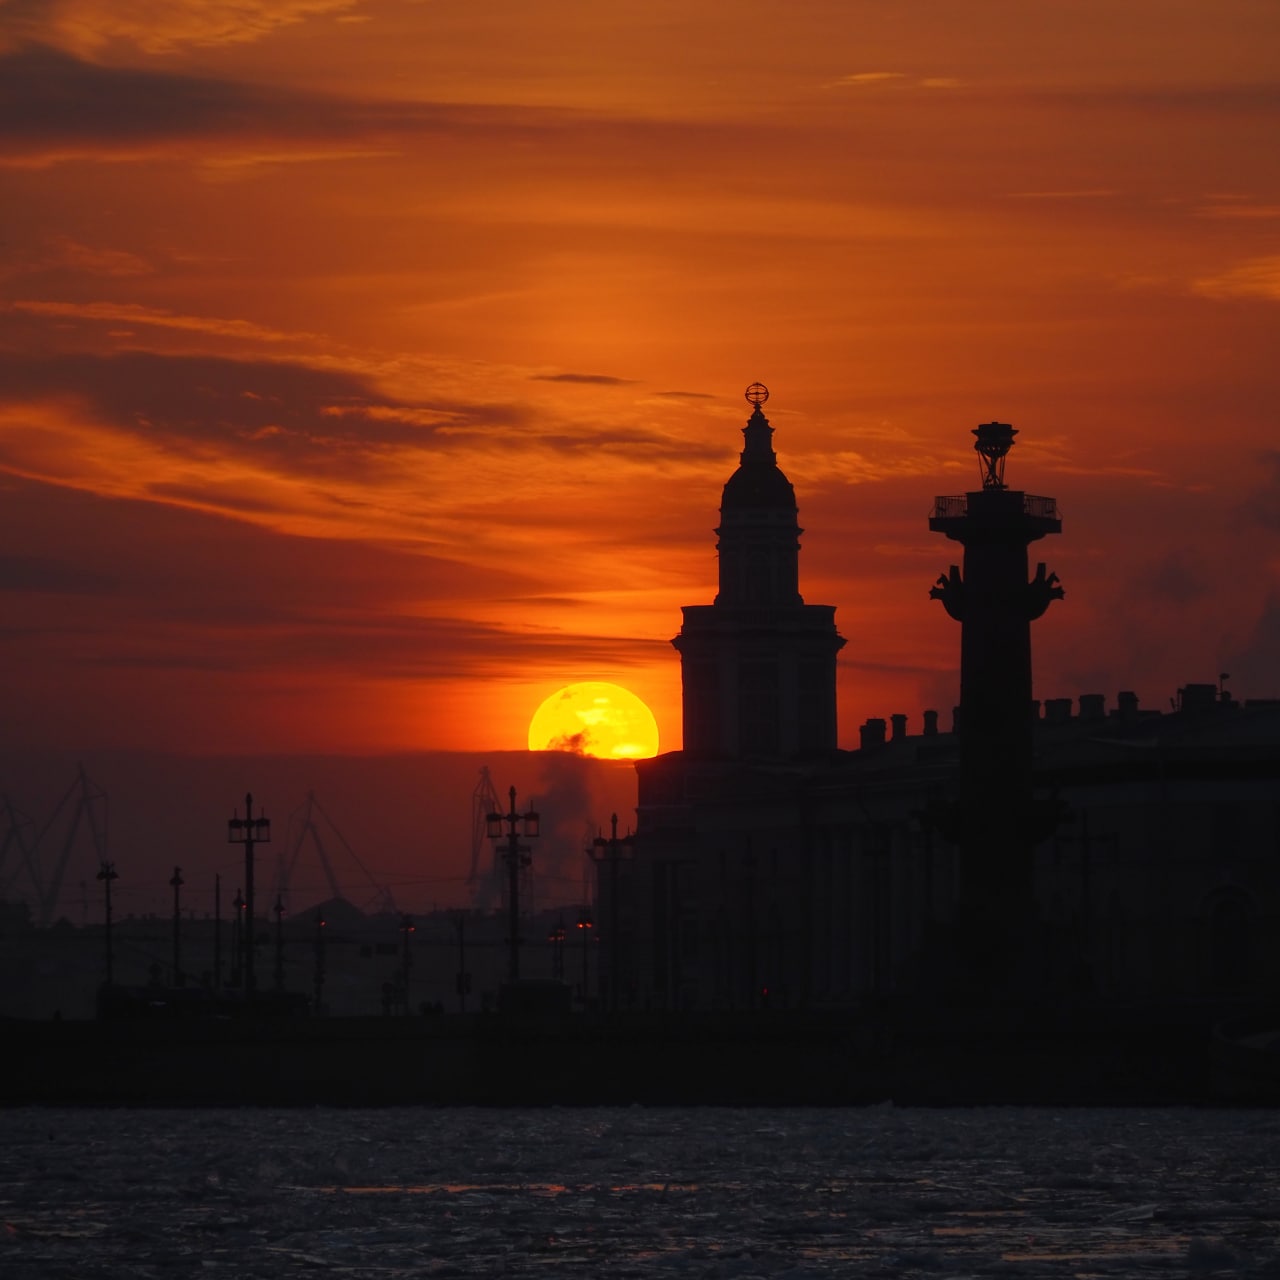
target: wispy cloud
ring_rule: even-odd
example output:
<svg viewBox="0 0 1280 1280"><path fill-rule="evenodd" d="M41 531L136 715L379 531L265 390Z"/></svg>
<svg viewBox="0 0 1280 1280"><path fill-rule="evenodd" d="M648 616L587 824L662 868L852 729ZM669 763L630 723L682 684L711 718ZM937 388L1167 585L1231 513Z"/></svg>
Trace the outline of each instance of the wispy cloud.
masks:
<svg viewBox="0 0 1280 1280"><path fill-rule="evenodd" d="M1021 200L1046 200L1050 201L1061 200L1086 200L1099 199L1116 196L1117 190L1110 188L1083 188L1081 189L1068 189L1033 191L1017 191L1008 193L1007 198Z"/></svg>
<svg viewBox="0 0 1280 1280"><path fill-rule="evenodd" d="M246 320L179 314L162 309L127 303L95 302L74 303L36 300L18 300L10 304L11 309L34 315L157 327L267 343L303 342L312 343L321 340L319 335L302 332L290 333L272 329Z"/></svg>
<svg viewBox="0 0 1280 1280"><path fill-rule="evenodd" d="M4 166L28 167L78 159L134 159L157 155L197 155L206 162L270 164L339 155L364 157L388 154L389 139L428 134L519 137L562 126L572 113L500 106L375 99L355 100L334 95L147 68L103 66L84 61L55 48L35 44L0 53L0 142L5 145Z"/></svg>
<svg viewBox="0 0 1280 1280"><path fill-rule="evenodd" d="M185 48L254 43L281 29L318 17L349 16L359 0L168 0L160 6L149 0L50 0L40 6L18 4L7 14L0 14L0 41L40 40L78 54L92 54L115 41L128 42L150 55L166 55Z"/></svg>
<svg viewBox="0 0 1280 1280"><path fill-rule="evenodd" d="M1196 211L1199 217L1235 221L1267 221L1280 219L1280 204L1256 203L1247 200L1233 201L1220 200L1209 202Z"/></svg>
<svg viewBox="0 0 1280 1280"><path fill-rule="evenodd" d="M156 268L140 255L123 250L85 245L65 235L55 235L48 238L49 252L47 258L38 265L42 268L60 266L92 275L108 277L134 277L154 274Z"/></svg>
<svg viewBox="0 0 1280 1280"><path fill-rule="evenodd" d="M559 383L594 385L605 386L619 386L634 385L635 380L600 374L572 373L562 373L558 374L540 374L532 375L532 380Z"/></svg>
<svg viewBox="0 0 1280 1280"><path fill-rule="evenodd" d="M903 73L887 71L868 71L848 74L830 82L829 87L859 86L874 85L904 79Z"/></svg>
<svg viewBox="0 0 1280 1280"><path fill-rule="evenodd" d="M1247 298L1264 298L1270 300L1280 300L1280 255L1257 259L1238 265L1216 275L1203 277L1193 282L1193 291L1203 296L1218 299Z"/></svg>

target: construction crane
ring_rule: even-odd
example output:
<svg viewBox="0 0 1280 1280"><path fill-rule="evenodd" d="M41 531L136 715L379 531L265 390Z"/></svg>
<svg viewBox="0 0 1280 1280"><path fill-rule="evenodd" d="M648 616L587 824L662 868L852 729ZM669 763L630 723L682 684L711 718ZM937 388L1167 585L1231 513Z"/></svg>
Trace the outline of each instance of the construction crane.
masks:
<svg viewBox="0 0 1280 1280"><path fill-rule="evenodd" d="M9 795L0 797L0 831L4 832L0 840L0 901L7 900L21 872L25 870L32 889L39 898L39 880L34 861L34 849L30 834L35 830L33 821L14 806ZM13 867L6 875L6 865L11 862L10 854L16 849L17 857L12 859Z"/></svg>
<svg viewBox="0 0 1280 1280"><path fill-rule="evenodd" d="M354 851L312 791L308 791L306 801L289 816L287 841L290 851L288 864L281 858L277 867L276 893L281 903L287 903L290 883L305 844L309 838L321 864L332 900L344 897L327 850L320 822L362 874L374 891L374 898L380 911L397 911L391 889L379 884ZM366 900L362 909L370 904Z"/></svg>
<svg viewBox="0 0 1280 1280"><path fill-rule="evenodd" d="M62 884L82 822L87 826L96 864L105 862L107 854L107 795L91 782L82 764L77 766L77 776L31 844L27 847L24 824L10 805L7 814L10 825L5 837L5 853L16 842L36 895L38 924L47 928L54 919ZM41 870L42 850L54 840L66 813L69 817L50 877L46 883Z"/></svg>
<svg viewBox="0 0 1280 1280"><path fill-rule="evenodd" d="M482 766L478 782L472 794L471 862L467 883L475 908L482 910L491 909L501 893L502 879L501 870L495 855L488 870L481 872L481 855L489 843L487 836L489 814L500 811L502 807L487 766Z"/></svg>

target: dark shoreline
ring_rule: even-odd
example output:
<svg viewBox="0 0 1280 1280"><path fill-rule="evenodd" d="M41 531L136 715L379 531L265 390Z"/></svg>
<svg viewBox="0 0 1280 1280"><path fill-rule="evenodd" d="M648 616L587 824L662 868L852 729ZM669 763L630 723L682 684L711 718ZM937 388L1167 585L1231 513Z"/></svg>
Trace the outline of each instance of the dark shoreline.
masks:
<svg viewBox="0 0 1280 1280"><path fill-rule="evenodd" d="M1003 1008L904 1009L875 1013L771 1011L740 1013L581 1015L454 1015L396 1018L139 1018L120 1021L0 1021L7 1082L0 1089L0 1105L152 1106L619 1105L832 1106L890 1102L906 1106L1043 1105L1061 1106L1274 1105L1280 1102L1280 1055L1257 1033L1280 1025L1273 1011L1252 1010L1226 1022L1185 1010Z"/></svg>

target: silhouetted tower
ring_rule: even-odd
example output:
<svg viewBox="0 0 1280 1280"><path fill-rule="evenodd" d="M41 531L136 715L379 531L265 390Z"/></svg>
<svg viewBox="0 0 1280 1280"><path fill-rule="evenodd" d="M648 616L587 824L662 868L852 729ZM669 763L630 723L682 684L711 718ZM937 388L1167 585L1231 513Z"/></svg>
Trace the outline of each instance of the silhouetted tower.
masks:
<svg viewBox="0 0 1280 1280"><path fill-rule="evenodd" d="M799 524L794 488L779 467L772 443L773 430L762 409L770 394L764 385L755 382L744 393L753 410L743 430L744 443L739 466L724 486L718 530L719 590L712 605L684 606L682 630L672 642L682 658L684 752L688 755L710 758L786 758L824 753L836 749L836 655L845 642L835 629L834 606L805 604L798 588Z"/></svg>
<svg viewBox="0 0 1280 1280"><path fill-rule="evenodd" d="M1044 833L1044 817L1035 809L1031 793L1034 718L1030 626L1064 590L1042 562L1029 580L1028 544L1062 530L1056 500L1007 488L1004 478L1005 460L1017 433L1010 425L991 421L974 429L983 487L963 495L936 498L929 526L964 546L963 570L953 564L931 589L930 596L941 600L949 615L961 622L961 687L958 723L961 793L954 815L954 834L961 848L962 901L971 924L980 918L984 929L1017 929L1031 909L1032 846Z"/></svg>

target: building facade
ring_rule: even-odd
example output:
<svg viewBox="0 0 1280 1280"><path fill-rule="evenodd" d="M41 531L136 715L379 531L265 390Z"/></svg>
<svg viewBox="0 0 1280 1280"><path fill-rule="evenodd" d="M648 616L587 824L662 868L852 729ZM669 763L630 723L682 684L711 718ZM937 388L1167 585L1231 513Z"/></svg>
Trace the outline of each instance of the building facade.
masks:
<svg viewBox="0 0 1280 1280"><path fill-rule="evenodd" d="M619 936L612 954L620 1005L656 1008L859 1007L904 993L945 996L955 978L949 941L965 913L965 886L984 881L965 861L981 855L981 842L957 830L953 817L973 769L963 768L963 738L928 710L912 732L904 714L862 724L858 750L836 746L835 658L840 646L832 607L805 605L799 591L799 529L794 491L778 466L761 397L754 401L738 468L725 486L719 530L720 584L713 604L688 606L675 644L682 661L686 747L639 763L638 828L632 857L600 889L603 920L617 913ZM1038 940L1033 954L1021 958L1023 990L1124 1002L1188 1002L1255 998L1280 989L1280 701L1237 701L1218 686L1187 684L1169 713L1141 711L1133 694L1121 693L1110 710L1101 693L1026 705L1025 802L1042 815L1016 872L1028 891L997 899L997 910L1019 912L1018 930Z"/></svg>

